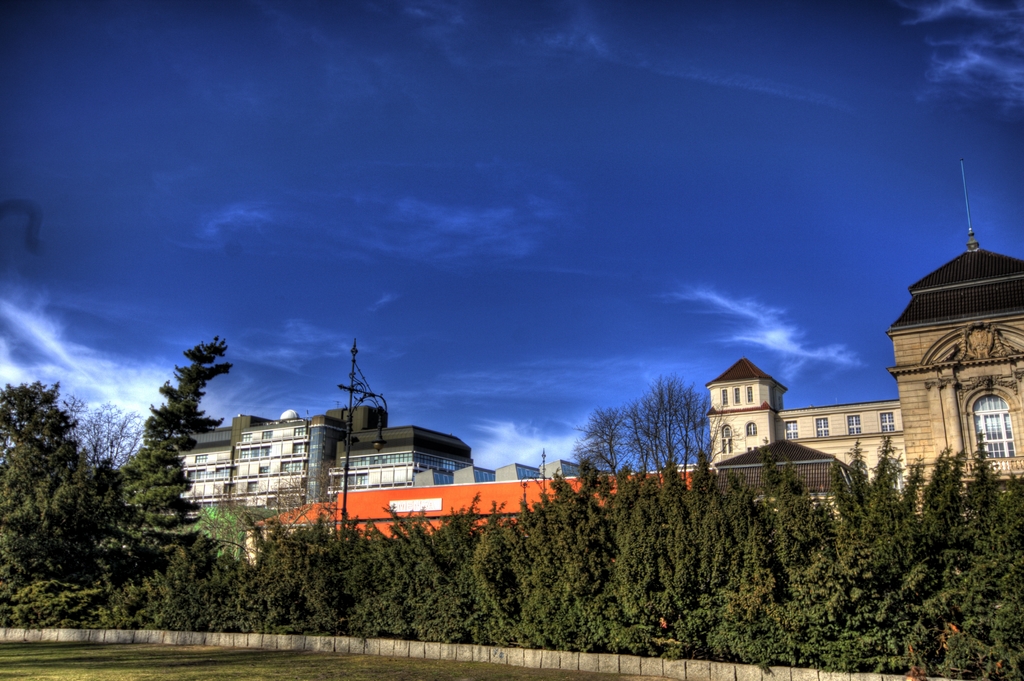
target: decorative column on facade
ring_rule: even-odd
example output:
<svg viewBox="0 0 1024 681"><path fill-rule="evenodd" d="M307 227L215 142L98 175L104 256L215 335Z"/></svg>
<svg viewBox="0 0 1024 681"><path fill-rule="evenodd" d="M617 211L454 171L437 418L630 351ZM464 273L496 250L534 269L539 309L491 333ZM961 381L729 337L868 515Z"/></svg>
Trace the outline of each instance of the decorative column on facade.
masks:
<svg viewBox="0 0 1024 681"><path fill-rule="evenodd" d="M955 454L964 450L963 425L961 419L956 392L959 386L955 378L944 378L939 380L943 401L947 430L947 443Z"/></svg>
<svg viewBox="0 0 1024 681"><path fill-rule="evenodd" d="M956 396L956 391L958 387L956 380L950 377L945 377L926 381L925 386L929 394L929 403L934 441L938 443L940 439L937 427L941 425L944 444L956 453L964 449L962 428Z"/></svg>
<svg viewBox="0 0 1024 681"><path fill-rule="evenodd" d="M944 446L948 446L947 437L947 432L939 390L939 381L935 379L924 381L928 397L929 417L929 434L931 441L937 445L942 442ZM938 446L933 454L937 454L943 448Z"/></svg>

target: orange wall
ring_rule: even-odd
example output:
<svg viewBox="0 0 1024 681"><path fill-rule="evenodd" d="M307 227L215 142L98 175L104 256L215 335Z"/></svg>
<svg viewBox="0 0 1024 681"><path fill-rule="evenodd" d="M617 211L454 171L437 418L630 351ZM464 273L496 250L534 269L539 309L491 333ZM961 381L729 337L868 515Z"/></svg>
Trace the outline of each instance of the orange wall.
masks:
<svg viewBox="0 0 1024 681"><path fill-rule="evenodd" d="M441 517L469 507L473 502L475 496L479 495L477 510L482 513L490 513L493 501L507 513L517 513L524 498L531 506L539 500L542 492L550 487L550 481L529 480L524 487L523 481L498 482L446 485L426 487L400 487L394 488L350 491L348 495L348 514L350 518L365 521L390 521L391 517L388 508L392 501L431 500L435 506L440 499L440 510L428 510L423 513L428 518ZM399 512L399 516L418 515L418 512ZM339 493L336 505L340 512L342 497Z"/></svg>
<svg viewBox="0 0 1024 681"><path fill-rule="evenodd" d="M358 521L357 526L363 529L369 521L387 533L392 517L388 510L390 503L407 501L432 502L436 510L425 510L422 515L432 520L431 524L437 527L440 518L469 507L478 495L477 513L489 514L494 503L502 513L518 513L524 498L530 507L539 502L542 492L551 490L551 481L529 480L521 481L444 485L425 487L403 487L350 491L348 495L348 513L350 518ZM281 514L276 520L285 525L299 525L316 522L320 518L333 519L334 523L341 521L342 495L338 494L336 503L315 504ZM419 516L420 512L411 510L398 513L399 517ZM579 489L579 479L570 478L566 481L575 489Z"/></svg>

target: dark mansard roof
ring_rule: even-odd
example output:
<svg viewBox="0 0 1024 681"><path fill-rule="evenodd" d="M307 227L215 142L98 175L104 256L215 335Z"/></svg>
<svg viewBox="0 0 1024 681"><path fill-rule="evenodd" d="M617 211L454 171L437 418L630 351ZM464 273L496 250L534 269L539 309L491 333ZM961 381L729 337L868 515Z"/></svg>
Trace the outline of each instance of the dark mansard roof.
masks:
<svg viewBox="0 0 1024 681"><path fill-rule="evenodd" d="M909 288L913 299L891 328L895 330L899 328L1024 312L1024 260L979 249L966 252L924 277Z"/></svg>

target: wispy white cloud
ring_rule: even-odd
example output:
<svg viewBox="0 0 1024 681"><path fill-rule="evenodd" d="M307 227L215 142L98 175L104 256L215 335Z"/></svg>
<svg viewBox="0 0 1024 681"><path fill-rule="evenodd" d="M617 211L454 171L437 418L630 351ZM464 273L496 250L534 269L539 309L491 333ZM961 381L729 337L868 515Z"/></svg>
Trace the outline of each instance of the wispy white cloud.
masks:
<svg viewBox="0 0 1024 681"><path fill-rule="evenodd" d="M593 21L585 17L577 17L561 30L547 32L540 35L539 41L546 49L585 56L632 68L644 70L666 77L705 83L726 88L737 89L848 111L850 106L841 99L801 87L743 73L728 72L689 64L681 64L671 59L657 59L640 51L614 46L602 36L602 32Z"/></svg>
<svg viewBox="0 0 1024 681"><path fill-rule="evenodd" d="M461 412L482 414L495 421L514 421L538 413L563 415L553 421L540 424L545 434L567 433L586 420L587 415L593 408L620 405L642 394L651 382L660 376L674 374L701 386L720 367L704 365L702 359L680 354L677 348L667 348L662 357L651 354L588 359L584 358L548 359L516 363L508 366L451 372L431 377L429 382L418 385L405 385L388 392L388 397L395 405L440 404Z"/></svg>
<svg viewBox="0 0 1024 681"><path fill-rule="evenodd" d="M410 235L414 240L413 248L426 248L434 254L448 253L452 256L461 256L473 252L490 252L518 256L525 255L532 247L530 216L510 206L485 207L453 206L428 202L405 196L392 205L391 216L395 224L406 225L412 229Z"/></svg>
<svg viewBox="0 0 1024 681"><path fill-rule="evenodd" d="M190 250L210 251L223 250L231 254L237 254L243 250L245 241L272 231L268 228L274 223L274 216L270 209L262 204L256 203L236 202L206 213L199 217L185 239L179 238L174 240L177 245Z"/></svg>
<svg viewBox="0 0 1024 681"><path fill-rule="evenodd" d="M807 362L826 362L843 366L856 366L860 363L855 354L842 344L813 347L806 344L804 340L805 332L786 320L786 312L751 299L733 299L710 289L693 289L688 291L673 293L665 297L671 300L698 302L706 306L713 313L718 314L736 323L724 340L738 344L749 344L774 352L786 362L790 371L794 372Z"/></svg>
<svg viewBox="0 0 1024 681"><path fill-rule="evenodd" d="M368 311L374 312L378 310L382 307L396 300L400 297L398 294L390 293L384 293L377 301L368 307Z"/></svg>
<svg viewBox="0 0 1024 681"><path fill-rule="evenodd" d="M241 338L232 348L233 355L242 361L246 361L287 371L297 372L309 361L339 356L349 351L352 336L321 328L301 319L288 319L277 329L255 328L241 334Z"/></svg>
<svg viewBox="0 0 1024 681"><path fill-rule="evenodd" d="M556 50L585 54L589 54L593 56L615 60L616 58L609 48L606 42L594 29L579 22L574 22L564 30L544 33L540 36L540 40L546 47Z"/></svg>
<svg viewBox="0 0 1024 681"><path fill-rule="evenodd" d="M461 3L441 0L413 0L402 5L401 10L405 15L432 26L463 26L467 24L466 10Z"/></svg>
<svg viewBox="0 0 1024 681"><path fill-rule="evenodd" d="M572 460L572 447L579 433L567 425L552 432L546 432L530 424L507 421L484 421L474 428L481 435L473 441L473 458L477 465L487 468L492 468L515 462L536 466L540 466L542 454L546 454L547 462L561 459Z"/></svg>
<svg viewBox="0 0 1024 681"><path fill-rule="evenodd" d="M1019 1L997 5L969 0L896 0L915 14L907 24L946 23L959 22L957 34L951 37L928 39L935 49L927 76L933 87L927 94L932 97L950 95L965 101L995 102L1005 114L1018 115L1024 112L1024 2Z"/></svg>
<svg viewBox="0 0 1024 681"><path fill-rule="evenodd" d="M653 378L660 374L676 372L687 375L684 367L677 363L650 361L635 356L596 359L548 359L520 363L501 369L493 368L448 373L437 377L429 387L430 394L470 401L488 401L505 399L521 399L523 395L534 395L548 400L585 399L603 399L605 395L621 395L640 390Z"/></svg>
<svg viewBox="0 0 1024 681"><path fill-rule="evenodd" d="M158 389L170 376L169 366L163 367L99 351L69 340L63 325L41 300L26 300L24 295L6 294L0 297L0 384L16 384L38 381L47 384L60 382L63 395L73 394L92 404L112 403L124 409L146 413L149 406L160 402Z"/></svg>
<svg viewBox="0 0 1024 681"><path fill-rule="evenodd" d="M918 14L906 23L920 23L950 18L973 18L1002 21L1015 16L1019 16L1024 8L1019 1L1004 3L1000 6L994 6L996 3L982 3L975 0L897 0L900 5Z"/></svg>
<svg viewBox="0 0 1024 681"><path fill-rule="evenodd" d="M559 54L569 54L648 71L667 77L704 83L824 106L846 111L851 107L840 98L767 78L687 64L671 58L656 58L645 50L632 48L608 26L602 24L586 2L568 3L568 15L555 18L549 16L542 20L553 27L540 30L528 25L512 31L513 41L546 57ZM507 35L508 27L488 23L488 17L473 12L473 7L463 3L444 0L414 0L402 6L403 15L418 20L422 36L442 49L453 65L472 69L487 68L503 62L479 42L480 35L489 30L497 31L498 35ZM562 13L562 8L550 8L555 15Z"/></svg>
<svg viewBox="0 0 1024 681"><path fill-rule="evenodd" d="M272 221L271 213L263 206L258 204L234 203L206 216L202 221L197 231L198 238L203 242L210 244L221 245L228 238L241 234L261 232L263 226Z"/></svg>
<svg viewBox="0 0 1024 681"><path fill-rule="evenodd" d="M370 213L367 218L375 238L362 241L363 247L410 259L445 261L474 256L490 256L520 258L534 251L546 230L550 229L563 214L554 202L532 195L526 195L493 205L481 206L430 201L408 196L390 200L374 197L360 196L355 199L361 209Z"/></svg>
<svg viewBox="0 0 1024 681"><path fill-rule="evenodd" d="M640 59L634 65L665 76L687 80L697 81L728 88L745 90L761 94L828 107L843 111L850 111L851 107L841 99L804 88L742 73L730 73L692 66L674 67L670 65L657 65Z"/></svg>

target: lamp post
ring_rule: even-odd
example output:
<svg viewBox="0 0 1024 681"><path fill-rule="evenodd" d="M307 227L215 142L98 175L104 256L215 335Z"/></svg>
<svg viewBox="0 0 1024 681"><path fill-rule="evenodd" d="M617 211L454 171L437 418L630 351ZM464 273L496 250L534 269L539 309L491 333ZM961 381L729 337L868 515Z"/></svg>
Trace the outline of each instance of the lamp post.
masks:
<svg viewBox="0 0 1024 681"><path fill-rule="evenodd" d="M383 439L382 426L383 417L387 412L387 404L382 394L372 392L365 378L356 363L357 348L355 338L351 350L352 359L348 385L338 384L339 389L349 392L349 400L346 420L345 443L345 457L343 473L343 495L342 518L347 520L347 498L351 448L353 442L359 441L353 435L353 409L368 401L374 405L378 413L377 426L377 437L372 443L373 447L379 452L387 442Z"/></svg>

